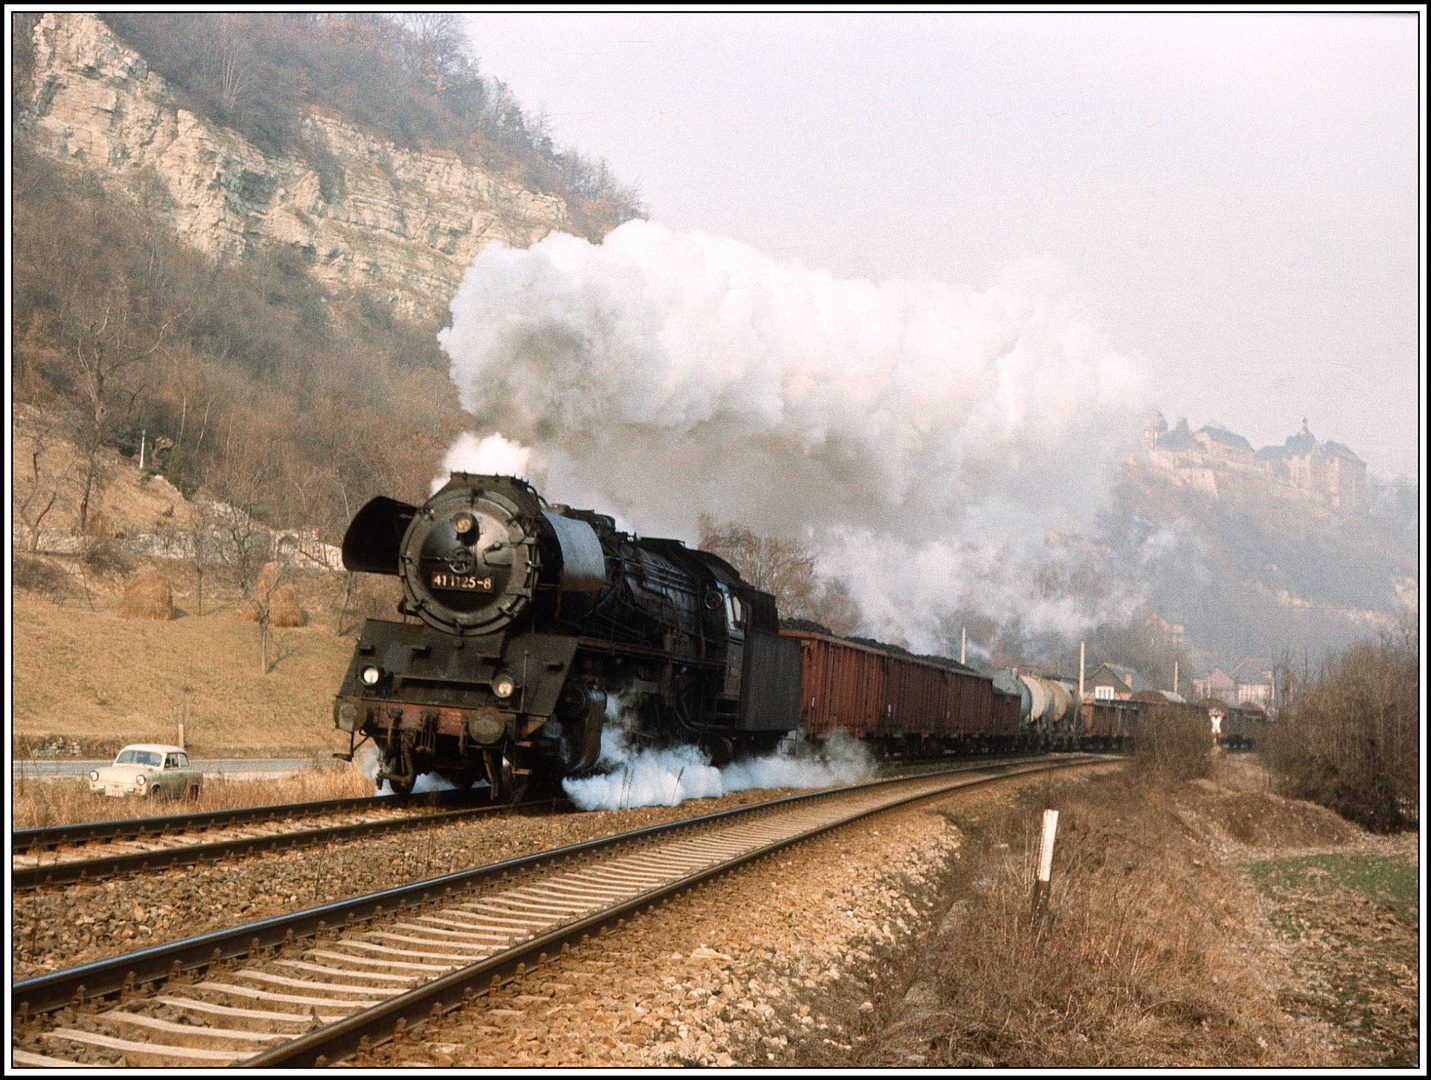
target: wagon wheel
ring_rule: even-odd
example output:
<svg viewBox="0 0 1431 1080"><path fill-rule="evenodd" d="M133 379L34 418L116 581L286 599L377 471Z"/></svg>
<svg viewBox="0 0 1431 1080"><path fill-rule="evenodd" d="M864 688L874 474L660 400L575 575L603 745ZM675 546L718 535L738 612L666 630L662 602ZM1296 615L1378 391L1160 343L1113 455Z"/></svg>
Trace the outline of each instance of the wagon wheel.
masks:
<svg viewBox="0 0 1431 1080"><path fill-rule="evenodd" d="M489 751L483 757L490 786L492 803L510 804L519 802L525 797L530 777L528 772L520 771L514 747L505 740L500 749Z"/></svg>
<svg viewBox="0 0 1431 1080"><path fill-rule="evenodd" d="M404 796L412 792L416 777L411 760L411 755L406 747L397 747L384 756L379 778L386 780L394 794Z"/></svg>

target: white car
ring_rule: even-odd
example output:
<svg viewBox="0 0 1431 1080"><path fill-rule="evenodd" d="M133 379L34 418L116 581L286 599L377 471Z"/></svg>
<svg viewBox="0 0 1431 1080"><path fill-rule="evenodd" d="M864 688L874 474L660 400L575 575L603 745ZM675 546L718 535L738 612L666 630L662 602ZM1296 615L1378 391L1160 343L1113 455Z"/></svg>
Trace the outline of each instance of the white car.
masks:
<svg viewBox="0 0 1431 1080"><path fill-rule="evenodd" d="M97 794L115 797L197 797L201 789L203 777L201 770L191 767L186 752L180 747L164 744L132 744L121 749L112 764L89 773L90 790Z"/></svg>

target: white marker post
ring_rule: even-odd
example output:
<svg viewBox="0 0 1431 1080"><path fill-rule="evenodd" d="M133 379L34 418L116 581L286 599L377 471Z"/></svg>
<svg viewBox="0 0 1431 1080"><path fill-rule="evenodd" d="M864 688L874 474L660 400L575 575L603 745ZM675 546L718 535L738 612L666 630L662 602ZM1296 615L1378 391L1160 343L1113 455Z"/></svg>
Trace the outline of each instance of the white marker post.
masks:
<svg viewBox="0 0 1431 1080"><path fill-rule="evenodd" d="M1042 833L1032 899L1033 914L1036 920L1046 909L1050 887L1051 869L1058 815L1058 811L1050 809L1044 812Z"/></svg>

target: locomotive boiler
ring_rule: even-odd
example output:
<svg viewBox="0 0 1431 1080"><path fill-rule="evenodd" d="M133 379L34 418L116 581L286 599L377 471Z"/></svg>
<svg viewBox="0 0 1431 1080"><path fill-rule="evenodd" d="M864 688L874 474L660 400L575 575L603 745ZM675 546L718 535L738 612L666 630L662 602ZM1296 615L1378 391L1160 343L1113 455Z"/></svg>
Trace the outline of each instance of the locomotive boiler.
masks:
<svg viewBox="0 0 1431 1080"><path fill-rule="evenodd" d="M636 744L697 743L717 761L769 749L800 723L800 645L781 636L774 597L751 586L724 559L674 540L637 537L618 530L610 516L548 503L525 481L511 477L455 473L421 507L379 496L357 512L343 539L342 560L349 571L396 575L402 583L401 621L367 619L333 708L335 725L350 734L349 759L360 742L372 738L380 753L380 775L398 792L410 791L419 773L436 772L462 788L485 778L496 801L520 799L531 781L581 775L597 763L604 724L619 721Z"/></svg>

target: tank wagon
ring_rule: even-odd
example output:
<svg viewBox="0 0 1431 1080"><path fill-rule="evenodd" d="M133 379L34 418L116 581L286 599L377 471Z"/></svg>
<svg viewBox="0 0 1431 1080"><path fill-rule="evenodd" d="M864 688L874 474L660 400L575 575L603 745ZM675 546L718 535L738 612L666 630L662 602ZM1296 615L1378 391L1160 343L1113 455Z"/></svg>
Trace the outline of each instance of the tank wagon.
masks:
<svg viewBox="0 0 1431 1080"><path fill-rule="evenodd" d="M1021 728L1025 741L1031 745L1052 749L1075 749L1085 744L1086 736L1076 681L1052 675L1035 675L1005 668L995 672L994 683L1006 693L1019 695L1020 702Z"/></svg>
<svg viewBox="0 0 1431 1080"><path fill-rule="evenodd" d="M637 537L618 530L610 516L546 502L530 484L513 477L452 473L450 481L419 506L380 496L358 510L343 539L342 557L347 570L397 576L403 590L397 620L367 619L333 706L334 724L350 736L347 758L368 739L380 750L379 776L400 792L410 790L419 774L433 771L461 787L486 779L496 800L516 800L533 780L545 784L589 772L598 759L603 726L618 722L638 745L697 744L717 763L770 750L791 731L820 739L841 730L886 749L983 750L1076 744L1076 718L1065 686L1025 677L1013 692L962 664L794 627L782 631L774 597L746 583L726 560L675 540ZM1032 686L1063 703L1031 717L1020 702Z"/></svg>

